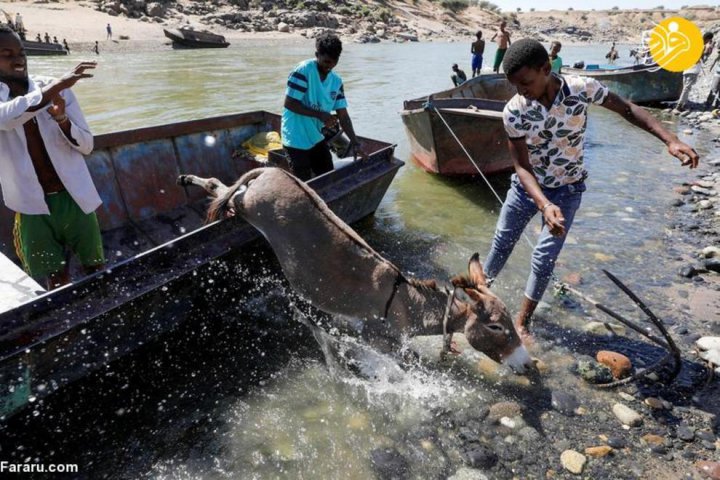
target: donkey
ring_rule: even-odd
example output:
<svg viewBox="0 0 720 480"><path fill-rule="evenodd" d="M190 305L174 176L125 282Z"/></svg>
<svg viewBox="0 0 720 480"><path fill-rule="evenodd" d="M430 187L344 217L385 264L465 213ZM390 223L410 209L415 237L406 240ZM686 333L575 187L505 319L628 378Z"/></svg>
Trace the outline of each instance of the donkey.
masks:
<svg viewBox="0 0 720 480"><path fill-rule="evenodd" d="M452 278L453 289L440 290L434 280L420 281L405 277L398 268L375 251L350 227L332 212L321 198L303 182L285 170L274 168L258 168L247 173L229 188L216 179L204 179L190 175L180 175L177 184L202 186L214 199L208 211L208 221L215 221L229 211L236 213L261 232L270 244L291 286L314 306L327 313L361 320L363 326L361 335L370 339L382 337L397 346L403 335L430 335L445 334L445 353L450 346L450 337L453 332L463 332L471 346L497 362L503 362L519 373L525 374L534 369L534 365L516 330L504 303L489 290L477 252L469 261L468 274Z"/></svg>

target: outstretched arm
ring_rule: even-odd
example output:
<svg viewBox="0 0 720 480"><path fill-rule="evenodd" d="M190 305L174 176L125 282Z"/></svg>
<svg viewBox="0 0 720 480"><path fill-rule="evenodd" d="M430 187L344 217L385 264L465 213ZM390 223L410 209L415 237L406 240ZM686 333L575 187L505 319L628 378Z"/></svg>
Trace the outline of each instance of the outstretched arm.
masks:
<svg viewBox="0 0 720 480"><path fill-rule="evenodd" d="M549 201L543 192L532 170L532 167L529 162L529 155L526 142L524 137L508 140L508 145L511 158L513 162L516 173L525 190L535 203L538 209L543 215L544 219L548 226L550 232L553 236L560 237L565 234L564 219L560 208Z"/></svg>
<svg viewBox="0 0 720 480"><path fill-rule="evenodd" d="M601 105L606 108L620 115L629 122L650 133L658 138L666 144L669 153L679 159L682 165L692 168L698 167L699 157L696 151L688 145L678 139L676 135L663 128L659 121L642 108L623 98L611 92L610 92L605 100Z"/></svg>

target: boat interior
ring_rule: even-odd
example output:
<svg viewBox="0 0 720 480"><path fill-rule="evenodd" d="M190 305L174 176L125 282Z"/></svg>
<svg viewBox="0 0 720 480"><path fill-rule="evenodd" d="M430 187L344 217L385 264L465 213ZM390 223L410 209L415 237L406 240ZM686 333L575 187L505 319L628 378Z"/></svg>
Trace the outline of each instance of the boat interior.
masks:
<svg viewBox="0 0 720 480"><path fill-rule="evenodd" d="M466 108L471 106L483 110L502 111L506 102L515 95L516 90L509 82L504 74L484 74L469 79L462 85L427 96L404 101L404 110L422 109L429 102L439 108Z"/></svg>

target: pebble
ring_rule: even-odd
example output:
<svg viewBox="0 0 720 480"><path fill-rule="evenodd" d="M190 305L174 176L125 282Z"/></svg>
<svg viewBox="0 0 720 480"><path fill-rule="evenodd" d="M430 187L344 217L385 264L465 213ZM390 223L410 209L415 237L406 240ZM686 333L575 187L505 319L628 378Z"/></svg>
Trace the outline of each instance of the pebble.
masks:
<svg viewBox="0 0 720 480"><path fill-rule="evenodd" d="M606 445L601 445L603 446L587 447L584 452L588 456L590 456L595 458L599 458L604 457L608 455L613 452L613 448Z"/></svg>
<svg viewBox="0 0 720 480"><path fill-rule="evenodd" d="M488 480L488 477L479 471L473 468L466 468L464 467L457 470L453 476L447 478L450 480Z"/></svg>
<svg viewBox="0 0 720 480"><path fill-rule="evenodd" d="M594 384L610 383L613 379L611 370L606 366L597 362L591 358L578 360L577 369L578 367L578 372L583 379L588 382Z"/></svg>
<svg viewBox="0 0 720 480"><path fill-rule="evenodd" d="M619 392L618 394L622 399L626 401L631 402L635 401L635 397L625 392Z"/></svg>
<svg viewBox="0 0 720 480"><path fill-rule="evenodd" d="M607 438L607 444L613 448L616 449L622 449L626 447L627 443L625 439L621 437L614 436Z"/></svg>
<svg viewBox="0 0 720 480"><path fill-rule="evenodd" d="M405 478L409 472L409 466L408 462L397 450L388 448L377 448L371 452L371 463L374 470L378 477L383 478Z"/></svg>
<svg viewBox="0 0 720 480"><path fill-rule="evenodd" d="M708 246L710 247L705 247L702 251L702 255L706 258L720 257L720 248L715 246Z"/></svg>
<svg viewBox="0 0 720 480"><path fill-rule="evenodd" d="M660 399L653 397L647 397L644 401L644 403L652 409L657 410L661 410L666 408L665 403Z"/></svg>
<svg viewBox="0 0 720 480"><path fill-rule="evenodd" d="M641 415L630 408L620 403L616 403L612 408L612 410L615 415L624 425L633 426L640 426L643 422L643 418Z"/></svg>
<svg viewBox="0 0 720 480"><path fill-rule="evenodd" d="M716 439L714 433L710 431L704 430L700 430L702 431L696 431L695 434L698 439L709 442L714 443Z"/></svg>
<svg viewBox="0 0 720 480"><path fill-rule="evenodd" d="M720 480L720 462L699 461L695 464L695 468L707 478L714 480Z"/></svg>
<svg viewBox="0 0 720 480"><path fill-rule="evenodd" d="M584 468L585 464L587 460L584 455L574 450L565 450L560 457L561 463L565 469L572 473L577 475L581 474Z"/></svg>
<svg viewBox="0 0 720 480"><path fill-rule="evenodd" d="M695 434L693 429L687 425L682 424L677 427L676 432L677 437L682 440L686 442L691 442L695 439Z"/></svg>
<svg viewBox="0 0 720 480"><path fill-rule="evenodd" d="M490 406L489 411L488 419L493 422L499 422L502 417L513 417L522 415L522 408L519 404L515 402L508 401L506 402L499 402Z"/></svg>
<svg viewBox="0 0 720 480"><path fill-rule="evenodd" d="M661 436L653 434L647 434L641 437L641 442L646 445L653 446L661 445L665 446L664 438Z"/></svg>
<svg viewBox="0 0 720 480"><path fill-rule="evenodd" d="M632 370L632 364L629 358L619 353L606 350L601 350L595 355L598 362L609 367L614 378L619 379L624 378L630 374Z"/></svg>
<svg viewBox="0 0 720 480"><path fill-rule="evenodd" d="M552 391L551 396L551 405L553 409L568 416L575 416L576 410L580 405L580 404L574 395L566 392L556 391Z"/></svg>
<svg viewBox="0 0 720 480"><path fill-rule="evenodd" d="M604 322L592 321L583 326L583 331L587 333L598 335L610 335L614 334L624 336L626 332L626 328L622 325L607 322L607 324L610 328L611 332L606 327Z"/></svg>
<svg viewBox="0 0 720 480"><path fill-rule="evenodd" d="M479 445L467 450L464 454L464 460L466 464L474 468L483 469L488 469L493 467L498 462L498 457L492 449L483 445Z"/></svg>

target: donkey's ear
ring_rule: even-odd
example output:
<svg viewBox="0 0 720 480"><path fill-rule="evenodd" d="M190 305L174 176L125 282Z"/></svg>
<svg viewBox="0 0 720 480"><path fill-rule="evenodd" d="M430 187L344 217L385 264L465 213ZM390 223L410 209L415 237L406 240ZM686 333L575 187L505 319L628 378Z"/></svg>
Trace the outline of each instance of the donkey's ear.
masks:
<svg viewBox="0 0 720 480"><path fill-rule="evenodd" d="M468 265L468 268L470 279L476 288L485 287L487 286L487 279L483 270L482 265L479 258L479 253L476 252L471 258Z"/></svg>

